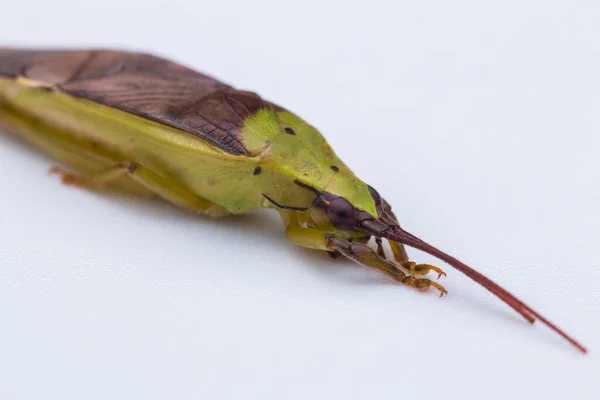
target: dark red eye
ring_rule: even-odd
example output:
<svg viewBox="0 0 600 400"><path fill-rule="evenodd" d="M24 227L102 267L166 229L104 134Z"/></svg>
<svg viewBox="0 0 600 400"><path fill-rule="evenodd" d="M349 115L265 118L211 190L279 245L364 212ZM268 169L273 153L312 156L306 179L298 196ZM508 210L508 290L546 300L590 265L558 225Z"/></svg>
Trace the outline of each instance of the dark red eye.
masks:
<svg viewBox="0 0 600 400"><path fill-rule="evenodd" d="M331 200L327 208L327 214L333 225L339 229L350 230L355 228L357 224L357 212L350 202L340 196L332 200Z"/></svg>

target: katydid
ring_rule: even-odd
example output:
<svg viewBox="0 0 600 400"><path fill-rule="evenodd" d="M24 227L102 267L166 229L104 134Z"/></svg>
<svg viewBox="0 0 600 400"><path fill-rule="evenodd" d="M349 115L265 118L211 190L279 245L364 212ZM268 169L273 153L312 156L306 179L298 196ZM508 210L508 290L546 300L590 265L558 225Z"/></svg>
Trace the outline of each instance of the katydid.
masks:
<svg viewBox="0 0 600 400"><path fill-rule="evenodd" d="M361 265L379 270L397 282L424 291L434 288L442 295L448 293L441 285L425 277L429 272L446 275L439 267L410 261L404 245L424 251L446 262L489 290L531 323L538 319L585 353L584 347L538 313L488 278L401 228L391 207L376 190L359 179L336 155L319 131L296 115L252 92L242 91L179 64L152 55L112 50L46 50L0 49L0 125L4 130L15 133L52 156L68 170L53 168L66 184L90 188L116 187L129 192L152 194L189 211L215 217L239 214L262 208L271 208L279 211L288 238L297 245L343 256ZM382 239L388 240L392 255L388 258L382 246ZM370 238L376 238L376 249L368 245Z"/></svg>

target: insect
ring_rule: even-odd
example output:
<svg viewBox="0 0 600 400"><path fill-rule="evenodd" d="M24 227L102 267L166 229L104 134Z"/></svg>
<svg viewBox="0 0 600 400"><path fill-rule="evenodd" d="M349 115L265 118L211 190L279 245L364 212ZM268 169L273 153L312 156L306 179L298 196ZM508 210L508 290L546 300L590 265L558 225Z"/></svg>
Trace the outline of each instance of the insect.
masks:
<svg viewBox="0 0 600 400"><path fill-rule="evenodd" d="M215 217L244 213L263 207L279 211L288 238L297 245L343 256L364 266L379 270L397 282L422 291L436 289L442 296L448 292L440 285L424 276L431 272L446 275L439 267L410 261L404 246L416 248L437 257L479 283L532 323L538 319L585 353L584 347L530 307L485 276L401 228L391 207L376 190L359 179L336 155L319 131L296 115L252 92L242 91L181 65L153 55L111 50L29 50L0 48L0 126L6 131L15 133L52 156L69 170L53 168L66 184L94 189L111 187L140 194L152 194L189 211ZM392 257L387 257L381 243L388 240ZM370 238L375 238L376 247L368 246Z"/></svg>

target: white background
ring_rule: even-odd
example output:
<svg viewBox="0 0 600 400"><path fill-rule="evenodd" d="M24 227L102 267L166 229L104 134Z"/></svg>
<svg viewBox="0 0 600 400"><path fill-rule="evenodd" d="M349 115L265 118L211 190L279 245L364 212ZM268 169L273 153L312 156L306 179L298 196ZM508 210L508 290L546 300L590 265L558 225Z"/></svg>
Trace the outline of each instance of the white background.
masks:
<svg viewBox="0 0 600 400"><path fill-rule="evenodd" d="M600 367L600 14L598 1L501 0L324 2L244 1L37 1L30 0L2 5L1 45L64 45L124 47L160 53L284 105L320 128L342 158L393 205L405 227L497 280L591 348L587 358L540 324L531 327L497 299L454 270L442 282L451 293L443 299L397 286L378 273L288 244L276 215L266 212L219 222L190 216L162 202L103 196L61 186L56 177L45 176L52 161L3 134L0 142L0 399L269 399L356 398L389 399L596 399ZM412 251L415 260L434 263L434 258Z"/></svg>

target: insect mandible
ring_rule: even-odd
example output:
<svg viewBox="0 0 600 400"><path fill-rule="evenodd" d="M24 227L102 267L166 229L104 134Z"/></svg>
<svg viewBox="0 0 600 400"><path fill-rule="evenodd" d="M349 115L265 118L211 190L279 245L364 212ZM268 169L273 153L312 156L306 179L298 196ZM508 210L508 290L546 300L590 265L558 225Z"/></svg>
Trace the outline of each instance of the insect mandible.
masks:
<svg viewBox="0 0 600 400"><path fill-rule="evenodd" d="M15 133L52 156L69 170L53 168L66 184L90 188L113 187L140 194L152 194L189 211L215 217L244 213L261 208L273 208L279 212L288 238L297 245L343 256L365 266L379 270L397 282L424 291L434 288L442 295L448 293L441 285L425 277L429 272L446 275L439 267L410 261L404 245L424 251L446 262L489 290L531 323L538 319L585 353L584 347L530 307L485 276L401 228L391 207L376 190L359 179L336 155L319 131L296 115L252 92L237 90L204 74L162 58L146 54L109 50L33 50L0 48L0 125L4 130ZM387 258L381 243L388 240L392 256ZM367 242L374 237L376 245L373 249Z"/></svg>

